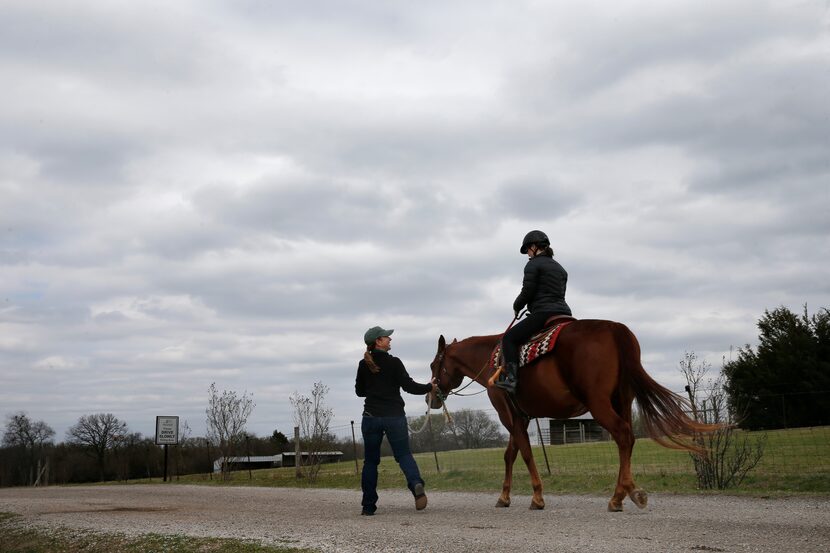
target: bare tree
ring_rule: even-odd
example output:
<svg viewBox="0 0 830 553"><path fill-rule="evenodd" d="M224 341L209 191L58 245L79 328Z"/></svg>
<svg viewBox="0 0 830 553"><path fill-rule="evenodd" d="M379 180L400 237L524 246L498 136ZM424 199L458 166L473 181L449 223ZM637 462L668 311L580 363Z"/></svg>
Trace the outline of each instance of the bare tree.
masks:
<svg viewBox="0 0 830 553"><path fill-rule="evenodd" d="M459 447L466 449L471 449L496 446L504 443L506 439L500 430L501 425L488 416L484 411L467 409L462 409L454 414L453 421L456 431L456 436L459 442Z"/></svg>
<svg viewBox="0 0 830 553"><path fill-rule="evenodd" d="M120 420L111 413L97 413L99 414L86 415L79 418L78 422L67 431L67 441L82 447L95 458L99 471L100 480L104 481L107 453L119 444L124 442L128 431L126 423Z"/></svg>
<svg viewBox="0 0 830 553"><path fill-rule="evenodd" d="M715 380L708 379L705 391L703 383L711 367L709 363L698 360L695 352L686 352L679 367L687 382L686 389L692 406L694 418L700 422L723 424L720 428L712 433L696 436L694 440L708 452L702 457L692 455L699 487L703 489L724 489L738 486L749 472L759 463L763 455L766 439L765 435L756 439L751 443L748 435L737 428L737 417L727 409L727 397L724 387L724 377L722 372Z"/></svg>
<svg viewBox="0 0 830 553"><path fill-rule="evenodd" d="M309 481L315 481L319 472L322 459L319 454L323 451L326 444L330 443L331 439L329 432L330 422L333 416L333 410L325 406L325 397L329 390L322 382L315 382L310 397L302 395L295 391L294 395L289 398L293 407L295 424L300 428L300 439L309 456L304 472ZM300 464L300 458L295 461Z"/></svg>
<svg viewBox="0 0 830 553"><path fill-rule="evenodd" d="M24 451L28 466L25 467L27 484L32 485L40 479L40 468L43 457L44 444L51 443L51 439L55 434L54 430L43 421L32 421L25 412L21 411L15 414L9 415L4 433L2 442L4 446L19 447Z"/></svg>
<svg viewBox="0 0 830 553"><path fill-rule="evenodd" d="M457 449L459 441L454 433L455 427L449 423L443 414L431 414L429 415L422 415L411 420L409 424L410 428L410 446L413 452L441 451Z"/></svg>
<svg viewBox="0 0 830 553"><path fill-rule="evenodd" d="M231 466L227 460L236 453L245 436L245 430L248 418L255 406L253 399L245 392L239 397L235 391L223 390L220 395L214 382L209 389L209 403L206 410L207 420L207 438L215 446L220 457L222 475L225 480L229 479Z"/></svg>

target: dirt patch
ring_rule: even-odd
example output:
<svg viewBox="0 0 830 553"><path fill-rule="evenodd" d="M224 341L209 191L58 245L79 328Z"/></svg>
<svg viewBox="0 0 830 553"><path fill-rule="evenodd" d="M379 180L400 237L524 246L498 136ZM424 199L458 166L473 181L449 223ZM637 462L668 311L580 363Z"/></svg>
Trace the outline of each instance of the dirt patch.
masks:
<svg viewBox="0 0 830 553"><path fill-rule="evenodd" d="M109 486L32 489L17 488L0 490L0 510L20 513L29 524L51 527L59 526L133 535L147 533L252 539L267 543L315 548L323 552L408 551L445 551L459 553L503 550L610 553L723 552L775 552L824 553L830 549L830 497L769 499L706 495L696 496L652 495L648 508L640 510L627 501L623 513L607 513L607 497L548 495L545 511L530 511L530 496L517 496L508 510L493 507L496 494L429 492L429 508L416 512L411 494L403 490L382 490L377 515L361 518L359 491L165 485Z"/></svg>
<svg viewBox="0 0 830 553"><path fill-rule="evenodd" d="M101 508L74 509L62 510L51 510L47 514L88 513L115 512L125 512L129 513L138 512L171 512L177 510L173 508L161 508L139 507L105 507Z"/></svg>

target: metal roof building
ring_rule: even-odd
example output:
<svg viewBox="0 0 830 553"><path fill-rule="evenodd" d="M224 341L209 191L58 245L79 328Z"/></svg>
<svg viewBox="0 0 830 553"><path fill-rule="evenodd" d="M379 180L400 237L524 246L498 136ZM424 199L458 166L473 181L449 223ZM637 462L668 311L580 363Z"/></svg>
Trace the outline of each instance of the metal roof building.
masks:
<svg viewBox="0 0 830 553"><path fill-rule="evenodd" d="M291 467L296 465L294 452L285 452L281 454L270 456L237 456L217 459L214 461L213 468L214 473L220 473L223 462L230 464L230 470L264 469L268 468ZM315 453L322 463L328 463L339 462L344 453L340 451L328 451ZM302 464L308 464L310 456L309 452L301 452Z"/></svg>

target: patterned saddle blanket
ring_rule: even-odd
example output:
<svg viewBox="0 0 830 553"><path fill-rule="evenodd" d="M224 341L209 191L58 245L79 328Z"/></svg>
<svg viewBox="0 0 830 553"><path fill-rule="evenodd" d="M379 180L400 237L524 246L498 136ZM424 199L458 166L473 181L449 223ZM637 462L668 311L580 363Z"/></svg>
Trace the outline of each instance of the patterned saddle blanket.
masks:
<svg viewBox="0 0 830 553"><path fill-rule="evenodd" d="M534 336L526 343L520 347L519 354L519 367L525 366L540 357L552 351L554 347L559 334L564 327L574 321L571 319L546 328ZM497 368L501 355L501 342L494 349L490 361L490 368Z"/></svg>

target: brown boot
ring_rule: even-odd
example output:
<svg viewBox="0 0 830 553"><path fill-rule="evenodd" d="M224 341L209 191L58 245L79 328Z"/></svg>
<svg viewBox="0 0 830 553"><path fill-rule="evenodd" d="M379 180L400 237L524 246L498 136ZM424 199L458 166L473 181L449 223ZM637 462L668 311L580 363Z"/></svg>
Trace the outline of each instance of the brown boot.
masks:
<svg viewBox="0 0 830 553"><path fill-rule="evenodd" d="M423 510L427 505L427 497L425 493L423 484L419 483L414 486L415 504L416 510Z"/></svg>

